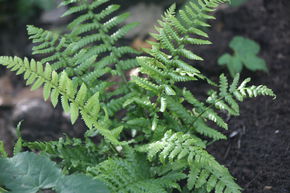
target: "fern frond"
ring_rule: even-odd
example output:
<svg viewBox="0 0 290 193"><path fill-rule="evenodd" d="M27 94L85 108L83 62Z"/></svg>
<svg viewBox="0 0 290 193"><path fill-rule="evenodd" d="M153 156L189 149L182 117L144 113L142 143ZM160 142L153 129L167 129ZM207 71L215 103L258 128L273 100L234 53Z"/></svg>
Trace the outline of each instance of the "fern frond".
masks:
<svg viewBox="0 0 290 193"><path fill-rule="evenodd" d="M167 193L167 188L176 188L180 189L179 185L176 182L186 177L186 175L179 172L172 172L168 174L161 177L156 177L154 178L151 172L150 167L148 162L144 160L143 156L139 157L132 157L129 159L109 159L101 163L95 167L88 168L88 173L97 179L102 181L109 187L112 192L119 193L145 193L143 192L150 193Z"/></svg>
<svg viewBox="0 0 290 193"><path fill-rule="evenodd" d="M116 99L113 99L106 105L109 115L112 116L117 112L121 110L122 109L123 109L124 104L127 100L132 98L134 95L132 93L128 93L130 94L127 94L123 96Z"/></svg>
<svg viewBox="0 0 290 193"><path fill-rule="evenodd" d="M167 97L166 99L167 103L167 107L170 111L171 113L176 114L181 118L184 122L185 123L189 125L194 122L194 117L192 113L186 109L183 105L176 101L172 98L171 97Z"/></svg>
<svg viewBox="0 0 290 193"><path fill-rule="evenodd" d="M162 65L160 65L160 63L153 62L148 62L150 61L153 61L149 59L149 61L148 60L148 57L139 57L138 56L137 61L141 67L140 71L141 71L142 73L149 74L153 77L157 79L161 77L166 79L167 73L162 70L164 70Z"/></svg>
<svg viewBox="0 0 290 193"><path fill-rule="evenodd" d="M220 127L225 128L223 129L228 129L228 125L224 121L212 108L208 107L202 102L201 102L194 97L190 91L184 90L183 91L183 96L184 96L186 101L192 105L194 106L194 111L199 114L204 118L214 122Z"/></svg>
<svg viewBox="0 0 290 193"><path fill-rule="evenodd" d="M187 167L190 167L191 170L188 177L188 187L190 190L194 188L199 188L203 186L208 186L209 189L212 188L212 184L214 180L220 185L214 187L216 192L221 193L226 192L230 192L235 193L240 192L241 189L234 181L227 169L222 166L209 154L204 150L204 146L188 134L184 134L180 132L176 133L172 133L172 131L168 131L160 141L153 142L147 146L140 147L140 151L148 153L148 159L153 161L156 155L162 164L168 163L166 162L172 163L179 160L186 160L188 164Z"/></svg>
<svg viewBox="0 0 290 193"><path fill-rule="evenodd" d="M122 22L129 17L128 13L117 15L114 13L121 7L115 4L111 5L105 4L110 0L84 1L74 0L76 1L65 1L59 6L65 6L69 5L69 9L62 16L78 15L68 26L69 32L62 35L54 33L30 26L28 30L34 43L41 43L34 47L35 53L42 54L46 53L51 55L44 55L43 63L49 62L52 66L54 70L64 70L67 74L74 82L78 86L85 84L89 90L88 96L92 96L96 91L105 96L108 92L109 84L102 84L103 87L97 86L106 78L110 76L120 76L123 83L126 82L125 71L133 68L138 65L135 59L130 57L140 53L127 46L119 46L118 40L124 37L124 35L136 25L135 23L122 26ZM109 100L108 96L101 99ZM99 11L100 6L105 8ZM111 83L117 86L119 83ZM114 29L121 26L118 30Z"/></svg>
<svg viewBox="0 0 290 193"><path fill-rule="evenodd" d="M99 98L99 93L95 93L93 96L87 97L87 88L83 83L80 88L79 91L77 91L71 80L67 76L65 72L59 74L53 70L52 72L52 68L48 63L43 70L42 63L38 62L32 59L30 62L26 57L23 61L20 57L14 57L0 56L0 63L13 71L16 71L17 75L24 74L24 78L26 81L27 85L32 85L32 89L36 89L43 85L44 85L44 94L46 99L49 95L52 103L55 107L58 104L60 95L62 98L62 104L63 108L69 111L71 115L71 120L73 124L80 114L86 124L91 130L94 128L98 131L107 139L114 144L121 144L117 139L115 139L110 130L102 127L97 120L100 109Z"/></svg>
<svg viewBox="0 0 290 193"><path fill-rule="evenodd" d="M238 101L242 101L246 98L250 98L255 97L262 95L263 96L270 96L274 98L276 97L272 90L263 85L257 86L252 86L248 87L246 86L248 82L251 82L249 78L245 79L238 87L239 78L239 74L236 75L232 83L229 88L228 81L228 80L223 73L220 77L220 79L219 92L213 91L210 95L207 100L207 102L213 105L218 109L220 110L224 110L230 114L235 116L239 115L239 108Z"/></svg>
<svg viewBox="0 0 290 193"><path fill-rule="evenodd" d="M179 11L176 17L175 9L175 5L171 6L162 17L162 20L158 21L160 27L156 27L158 33L151 34L158 42L151 42L152 49L147 51L151 57L145 57L137 58L142 72L148 75L148 79L152 84L165 85L170 81L172 85L176 82L193 81L200 79L206 79L197 69L187 64L183 61L186 59L201 61L204 59L186 48L186 45L206 45L212 42L201 38L207 37L207 34L198 28L200 27L209 26L205 21L209 19L214 19L214 17L209 15L220 3L226 2L226 0L209 0L207 1L198 1L196 4L192 2L186 4L185 8ZM161 64L157 68L156 63ZM159 67L164 66L165 68Z"/></svg>
<svg viewBox="0 0 290 193"><path fill-rule="evenodd" d="M89 101L94 101L94 107L98 109L100 108L98 102L98 93L91 98L87 99L87 87L83 84L78 92L76 90L72 82L67 76L65 72L60 75L54 71L52 71L52 67L47 63L44 69L43 68L42 63L38 62L32 59L30 62L27 58L23 60L17 57L0 57L0 61L2 65L6 66L13 71L17 71L18 76L19 75L24 73L24 78L26 81L27 85L32 85L32 90L36 89L43 85L45 86L45 98L50 95L52 103L55 107L58 103L58 99L60 94L64 97L63 100L66 100L66 103L70 102L70 111L72 115L72 122L74 123L78 117L79 111L86 116L96 117L99 111L89 112L83 108L87 105L91 106L91 102L90 104Z"/></svg>
<svg viewBox="0 0 290 193"><path fill-rule="evenodd" d="M99 150L94 146L90 145L93 143L90 139L86 139L85 143L79 139L66 137L65 138L61 138L57 141L43 142L28 142L23 145L32 150L40 151L47 154L52 158L57 159L61 159L61 165L63 169L71 172L75 171L79 171L86 172L86 168L100 161L100 155L98 154Z"/></svg>
<svg viewBox="0 0 290 193"><path fill-rule="evenodd" d="M208 137L211 138L216 141L218 140L227 139L227 137L223 134L215 129L212 128L207 125L204 121L205 120L199 119L195 121L194 126L196 132L198 132L198 133Z"/></svg>
<svg viewBox="0 0 290 193"><path fill-rule="evenodd" d="M161 87L157 85L153 83L152 83L147 80L146 79L135 76L133 76L132 79L132 81L136 83L139 86L147 90L151 91L155 93L158 93L158 91L160 88Z"/></svg>
<svg viewBox="0 0 290 193"><path fill-rule="evenodd" d="M68 52L65 51L68 46L71 42L69 41L64 37L55 32L53 32L41 29L31 25L27 25L27 30L29 37L29 39L31 39L33 43L37 43L37 45L33 47L33 51L32 54L37 55L41 54L41 55L45 54L47 56L41 60L42 63L46 63L49 62L52 66L54 70L57 70L63 67L67 67L71 66Z"/></svg>

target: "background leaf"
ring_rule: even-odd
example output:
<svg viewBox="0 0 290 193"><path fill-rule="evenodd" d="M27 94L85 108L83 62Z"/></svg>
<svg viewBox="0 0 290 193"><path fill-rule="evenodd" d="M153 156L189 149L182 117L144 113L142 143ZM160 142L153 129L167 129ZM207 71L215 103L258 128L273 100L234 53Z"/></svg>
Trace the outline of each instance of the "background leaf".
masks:
<svg viewBox="0 0 290 193"><path fill-rule="evenodd" d="M0 183L9 189L14 193L36 193L40 189L46 189L54 187L56 183L61 176L61 171L57 168L55 163L51 161L46 157L37 155L33 153L25 152L17 155L11 158L6 159L4 158L0 159Z"/></svg>
<svg viewBox="0 0 290 193"><path fill-rule="evenodd" d="M242 37L243 36L235 36L230 43L229 46L231 48L237 53L241 56L246 55L254 55L258 54L260 50L260 46L254 41L250 39Z"/></svg>
<svg viewBox="0 0 290 193"><path fill-rule="evenodd" d="M10 193L35 193L42 189L56 189L58 193L109 193L108 189L100 181L96 180L84 175L77 175L63 176L60 169L56 167L56 163L52 162L49 158L43 155L38 155L34 153L30 152L22 152L11 158L0 158L0 185L4 186L12 192Z"/></svg>
<svg viewBox="0 0 290 193"><path fill-rule="evenodd" d="M267 65L266 67L266 63L263 59L256 57L252 56L254 57L245 57L243 60L243 62L248 69L252 71L260 70L263 71L267 72L268 70Z"/></svg>
<svg viewBox="0 0 290 193"><path fill-rule="evenodd" d="M109 193L109 192L105 185L99 181L95 180L90 177L83 175L78 174L76 175L72 175L63 177L58 183L56 188L57 192L62 193Z"/></svg>
<svg viewBox="0 0 290 193"><path fill-rule="evenodd" d="M241 73L244 65L248 70L255 71L260 70L265 72L269 71L268 70L265 60L262 59L257 56L260 50L260 45L255 42L255 41L245 38L241 36L237 36L232 39L232 40L229 45L229 47L233 49L234 53L233 55L226 53L219 58L218 60L218 64L221 65L226 65L229 71L231 76L234 77L237 73Z"/></svg>
<svg viewBox="0 0 290 193"><path fill-rule="evenodd" d="M247 2L249 0L231 0L230 6L231 4L232 7L236 7L241 5Z"/></svg>

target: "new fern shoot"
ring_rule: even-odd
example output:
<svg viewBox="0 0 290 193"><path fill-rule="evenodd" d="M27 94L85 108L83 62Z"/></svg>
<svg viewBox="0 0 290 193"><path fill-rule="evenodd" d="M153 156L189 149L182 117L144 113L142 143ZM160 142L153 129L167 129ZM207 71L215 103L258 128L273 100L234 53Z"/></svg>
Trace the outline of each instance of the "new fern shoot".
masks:
<svg viewBox="0 0 290 193"><path fill-rule="evenodd" d="M211 13L222 3L228 0L203 0L189 1L179 12L173 4L164 14L156 27L157 32L150 35L157 41L151 42L152 49L145 49L143 55L128 46L122 46L118 41L137 24L122 25L123 21L128 17L127 13L117 15L118 5L110 4L109 0L63 0L60 6L70 6L64 16L73 15L73 19L62 33L51 32L34 26L27 26L29 37L35 44L33 54L42 55L42 60L38 61L33 59L5 56L0 57L0 63L18 75L23 75L27 85L31 85L33 90L42 86L45 101L50 98L53 106L61 105L65 112L70 113L72 124L80 117L88 128L82 139L65 137L56 141L42 142L33 142L21 141L17 143L31 150L41 152L42 156L26 152L17 154L12 158L7 158L0 143L1 155L0 168L10 168L12 173L18 176L17 181L9 181L0 175L0 186L15 192L19 191L31 193L47 187L62 193L63 184L68 184L68 188L74 188L74 183L81 174L83 186L89 183L93 187L98 186L91 192L106 192L104 185L112 193L138 193L197 192L238 193L242 190L226 168L218 163L212 155L207 152L206 148L209 143L227 138L218 128L228 129L228 125L220 113L236 116L240 113L239 103L246 99L262 95L275 97L273 91L265 86L249 86L250 79L240 80L238 73L231 82L223 73L219 78L219 82L214 82L205 76L195 64L204 59L188 49L188 45L197 45L211 44L204 29L210 27L207 21L214 18ZM56 174L53 183L30 186L31 180L40 178L34 173L29 173L31 179L18 172L23 169L18 164L20 158L25 164L29 159L42 160L51 166L52 170L59 172L58 168L62 168L62 174L60 180ZM194 81L212 87L206 100L200 100L196 94L176 83ZM140 76L127 77L126 72L136 68L140 69ZM111 77L118 77L120 81L111 81ZM100 139L97 143L92 139L98 135ZM49 177L50 174L44 172L42 177ZM39 165L35 164L32 168L38 170ZM55 161L57 168L49 159Z"/></svg>

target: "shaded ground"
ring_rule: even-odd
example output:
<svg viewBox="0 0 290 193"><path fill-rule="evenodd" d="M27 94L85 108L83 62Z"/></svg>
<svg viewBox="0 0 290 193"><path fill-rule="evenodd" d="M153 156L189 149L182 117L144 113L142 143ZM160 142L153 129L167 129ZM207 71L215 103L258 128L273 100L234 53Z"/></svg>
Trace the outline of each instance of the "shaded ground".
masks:
<svg viewBox="0 0 290 193"><path fill-rule="evenodd" d="M254 84L264 84L273 89L277 96L275 101L269 98L263 97L245 102L241 109L241 116L237 118L232 117L229 121L230 129L226 134L231 136L229 140L216 143L208 148L217 158L220 162L227 166L240 185L244 188L244 193L290 193L290 121L289 117L290 109L290 15L290 0L250 0L248 3L238 8L222 9L217 12L217 19L213 24L213 29L209 34L214 44L209 47L204 47L198 51L207 61L202 68L212 77L215 77L224 70L216 65L217 58L228 49L228 42L236 35L241 35L256 40L261 46L261 56L266 60L269 68L269 74L244 71L243 76L252 76ZM72 135L78 135L82 129L78 124L71 130L67 118L58 110L54 110L42 103L45 112L52 111L50 116L41 119L41 113L32 118L36 121L27 126L27 137L34 139L48 139L60 136L62 132L70 131ZM30 50L29 44L24 35L24 26L19 26L19 30L0 30L0 55L27 55ZM24 117L15 117L15 107L0 105L0 139L5 140L10 147L13 140L13 132L6 132L13 129L13 119L20 119ZM6 72L0 68L0 78L8 76L13 88L9 96L15 96L21 93L23 85L15 76ZM48 131L45 133L35 134L40 131ZM30 128L33 123L36 130ZM55 122L53 127L48 123ZM38 119L43 121L37 124ZM24 92L23 98L27 97ZM0 92L0 96L4 94Z"/></svg>
<svg viewBox="0 0 290 193"><path fill-rule="evenodd" d="M221 12L217 13L217 20L219 23L214 26L215 31L220 30L221 32L211 36L216 47L212 49L213 61L216 61L216 55L226 51L219 46L224 46L224 38L229 41L232 37L232 34L246 36L258 42L261 46L261 56L266 59L269 69L269 74L245 72L245 76L251 76L256 84L264 84L272 88L277 95L277 99L273 102L270 98L261 97L257 99L250 100L243 105L241 111L241 117L230 119L230 129L229 134L233 132L238 132L237 135L228 141L219 142L210 147L210 151L214 153L220 162L226 165L237 179L239 184L244 188L244 193L286 193L290 192L290 123L289 115L290 111L290 50L290 1L286 0L265 0L263 1L258 0L250 2L237 10Z"/></svg>

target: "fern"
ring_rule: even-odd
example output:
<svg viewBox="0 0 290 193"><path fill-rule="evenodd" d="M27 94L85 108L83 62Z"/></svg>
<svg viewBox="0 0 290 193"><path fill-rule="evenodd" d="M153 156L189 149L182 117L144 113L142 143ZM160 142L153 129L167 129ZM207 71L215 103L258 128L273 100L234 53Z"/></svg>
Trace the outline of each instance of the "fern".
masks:
<svg viewBox="0 0 290 193"><path fill-rule="evenodd" d="M222 192L240 192L240 187L236 185L229 173L228 170L216 162L215 159L204 150L204 146L197 140L191 137L190 135L181 133L181 132L176 133L172 133L172 131L168 131L160 141L157 141L145 146L146 147L140 147L140 151L144 152L148 152L148 159L152 161L155 156L158 156L160 162L164 164L168 162L174 163L180 161L186 161L188 164L185 166L190 168L187 182L187 186L189 190L201 188L203 186L207 187L208 192L215 188L215 192L219 193Z"/></svg>
<svg viewBox="0 0 290 193"><path fill-rule="evenodd" d="M71 114L71 122L74 123L81 114L82 117L88 128L92 130L97 129L99 133L103 135L108 140L115 144L121 143L112 135L111 131L104 127L100 123L97 119L100 110L99 97L99 93L95 93L93 96L89 97L87 95L87 88L83 83L78 92L71 79L68 78L65 72L59 74L51 69L53 68L47 63L44 69L42 64L33 60L30 61L26 58L23 60L17 57L0 57L1 64L14 71L16 71L16 75L24 74L24 78L27 85L32 85L31 89L33 90L38 88L43 85L44 90L43 91L44 99L46 100L50 97L52 103L55 107L58 104L60 95L61 95L61 102L63 109Z"/></svg>
<svg viewBox="0 0 290 193"><path fill-rule="evenodd" d="M67 138L61 138L57 141L43 142L28 142L23 145L30 149L40 151L47 154L53 159L58 159L63 160L58 164L64 169L62 170L70 173L75 172L85 172L87 167L94 165L96 163L100 162L102 159L101 155L98 152L100 151L89 138L85 139L85 144L82 140L73 138L65 137Z"/></svg>
<svg viewBox="0 0 290 193"><path fill-rule="evenodd" d="M150 169L149 163L145 161L143 157L139 156L134 153L134 154L129 157L125 159L109 159L101 163L95 167L88 168L88 172L97 179L104 181L109 188L113 192L119 193L123 192L138 193L144 192L153 193L157 192L166 193L167 189L174 188L180 189L179 185L175 182L185 178L185 174L178 172L171 172L164 176L160 177L154 177L153 173Z"/></svg>
<svg viewBox="0 0 290 193"><path fill-rule="evenodd" d="M231 115L239 115L239 108L238 101L242 102L245 98L249 98L256 97L261 95L265 96L271 96L275 98L276 97L272 90L263 85L257 86L253 86L247 87L247 83L250 82L250 78L245 79L239 86L237 85L239 81L239 74L236 75L232 83L229 88L228 81L228 80L223 74L220 76L220 80L219 91L215 91L211 92L211 93L207 100L208 103L215 106L217 109L226 111Z"/></svg>
<svg viewBox="0 0 290 193"><path fill-rule="evenodd" d="M82 1L65 1L59 6L71 6L62 16L69 16L75 14L79 14L68 26L69 33L65 33L61 35L57 33L48 31L32 26L28 26L28 33L33 42L39 44L33 47L33 54L46 54L41 61L43 63L49 62L54 70L65 70L69 78L73 80L75 85L80 85L85 84L89 90L87 94L92 95L96 92L100 92L103 100L105 97L107 90L112 85L108 84L103 88L97 85L104 82L103 77L108 77L108 75L120 76L123 81L113 83L118 86L126 82L125 70L129 70L137 66L136 60L132 58L126 59L122 59L126 56L134 54L138 54L138 52L130 47L126 46L117 46L118 40L122 38L128 31L136 26L136 24L129 24L122 27L116 31L113 30L122 23L130 15L126 13L112 17L108 17L119 9L119 5L110 5L97 14L96 11L100 6L104 6L109 0L99 0L92 3L86 0Z"/></svg>
<svg viewBox="0 0 290 193"><path fill-rule="evenodd" d="M224 113L237 117L240 113L239 103L246 99L263 95L275 98L273 91L265 86L248 86L250 79L240 80L238 73L231 84L225 75L221 74L217 83L210 80L198 69L197 63L204 60L187 48L191 45L197 46L211 44L204 29L210 26L206 21L214 18L211 14L219 4L228 0L202 0L190 1L178 12L174 4L165 13L156 28L157 33L151 34L156 41L150 42L152 49L144 49L147 56L127 57L140 54L132 48L118 44L118 41L137 24L119 25L128 17L127 13L116 15L119 5L108 5L109 0L63 0L60 6L69 6L63 16L75 16L64 32L52 32L28 25L28 33L34 44L33 53L42 55L42 59L38 62L33 59L3 56L0 57L0 64L5 66L18 75L23 75L26 82L34 90L42 86L45 101L50 98L53 106L61 105L65 112L70 113L72 125L81 117L88 128L82 139L65 137L57 141L41 142L26 142L20 137L15 148L15 153L21 152L23 146L36 151L40 151L42 155L54 159L65 174L83 173L103 182L108 186L111 192L135 193L142 192L198 192L239 193L241 189L226 168L219 164L206 150L208 143L227 138L218 128L226 129L230 127L223 118ZM211 86L206 100L176 83L193 81ZM126 71L136 67L140 68L140 75L132 77L129 82ZM8 157L1 142L0 153L3 157ZM64 186L71 180L63 182Z"/></svg>
<svg viewBox="0 0 290 193"><path fill-rule="evenodd" d="M271 90L264 86L254 87L236 87L239 82L239 75L237 75L230 88L228 88L228 79L223 75L221 75L219 84L214 83L206 78L198 69L185 63L185 59L198 60L203 59L185 48L187 44L200 45L211 43L203 38L207 37L206 33L199 29L201 27L209 27L204 21L215 18L207 13L213 11L216 6L223 1L205 1L189 2L183 9L178 12L178 17L175 16L175 6L173 5L165 14L159 22L160 27L157 26L158 34L151 34L158 42L152 42L152 50L145 50L151 57L137 57L142 72L147 75L147 78L134 77L133 80L136 84L154 95L158 97L155 106L160 108L154 110L166 113L165 117L170 116L170 120L178 120L179 125L178 128L184 127L196 133L202 134L214 140L225 139L224 135L207 125L208 120L213 122L218 126L228 130L228 126L217 111L217 109L235 116L239 115L239 108L238 101L242 101L246 98L261 95L275 96ZM218 87L217 91L211 91L206 103L200 102L190 91L182 90L175 85L176 82L191 81L198 81L205 80L210 84ZM191 112L179 100L188 102L192 107ZM168 125L165 126L169 129L186 132L187 130L172 128Z"/></svg>
<svg viewBox="0 0 290 193"><path fill-rule="evenodd" d="M33 51L32 54L37 55L42 54L51 55L46 57L41 60L42 63L46 63L48 62L53 66L54 70L58 70L59 69L64 65L68 66L69 68L69 57L68 53L63 51L68 47L68 46L71 42L66 39L68 38L63 37L57 33L56 32L52 32L35 27L31 25L30 25L26 27L29 35L29 39L31 39L33 43L38 44L38 45L33 47Z"/></svg>

